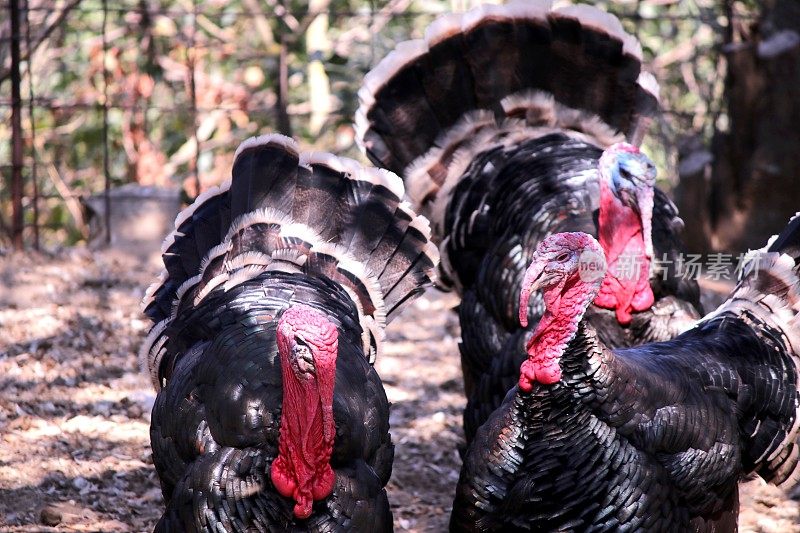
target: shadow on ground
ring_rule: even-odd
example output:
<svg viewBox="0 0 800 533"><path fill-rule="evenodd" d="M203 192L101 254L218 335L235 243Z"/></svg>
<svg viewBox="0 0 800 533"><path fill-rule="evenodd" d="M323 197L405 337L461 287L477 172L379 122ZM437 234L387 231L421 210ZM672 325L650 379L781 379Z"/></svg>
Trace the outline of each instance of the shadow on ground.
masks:
<svg viewBox="0 0 800 533"><path fill-rule="evenodd" d="M150 531L162 511L161 494L151 460L148 432L153 396L147 377L140 374L136 354L149 326L137 307L146 286L155 278L154 269L115 253L71 251L59 256L0 256L0 400L0 531ZM461 461L457 450L462 447L461 412L464 400L457 345L458 331L457 318L451 310L457 302L454 296L433 291L414 303L389 327L385 353L376 364L391 402L392 433L396 448L393 475L388 487L396 531L445 532ZM800 532L797 504L781 490L754 480L743 486L740 530L769 533Z"/></svg>

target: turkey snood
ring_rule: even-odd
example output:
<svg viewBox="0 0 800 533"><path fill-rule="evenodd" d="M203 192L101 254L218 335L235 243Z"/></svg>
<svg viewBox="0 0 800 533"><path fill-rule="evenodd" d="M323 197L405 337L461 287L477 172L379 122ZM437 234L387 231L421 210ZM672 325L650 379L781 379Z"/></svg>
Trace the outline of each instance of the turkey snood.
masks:
<svg viewBox="0 0 800 533"><path fill-rule="evenodd" d="M606 255L608 270L598 295L594 302L598 307L614 310L619 324L628 325L632 320L631 312L648 310L654 304L654 295L649 282L650 264L653 258L652 231L651 223L654 199L655 170L651 161L634 146L624 143L620 143L605 151L599 162L600 182L600 202L598 226L598 240Z"/></svg>
<svg viewBox="0 0 800 533"><path fill-rule="evenodd" d="M329 320L309 307L296 305L283 312L278 324L277 339L283 382L283 395L278 456L271 466L271 478L279 494L295 499L294 515L301 519L310 516L313 502L327 497L334 489L335 475L329 463L333 448L335 429L332 407L338 345L338 330Z"/></svg>

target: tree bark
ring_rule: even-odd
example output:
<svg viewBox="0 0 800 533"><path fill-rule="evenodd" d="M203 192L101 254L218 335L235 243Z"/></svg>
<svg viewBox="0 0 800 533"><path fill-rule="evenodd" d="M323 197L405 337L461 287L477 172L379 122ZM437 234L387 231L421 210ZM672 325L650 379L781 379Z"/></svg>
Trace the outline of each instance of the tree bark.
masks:
<svg viewBox="0 0 800 533"><path fill-rule="evenodd" d="M709 152L695 147L682 155L681 182L676 195L686 226L698 230L686 232L687 246L694 251L716 250L739 251L763 246L769 236L779 232L800 208L800 86L800 4L794 0L768 0L762 3L759 21L751 27L731 25L724 49L728 64L725 95L728 110L729 130L716 132Z"/></svg>
<svg viewBox="0 0 800 533"><path fill-rule="evenodd" d="M291 124L287 109L288 103L288 44L286 38L282 36L280 43L280 50L279 54L276 99L276 120L279 132L287 136L292 136Z"/></svg>
<svg viewBox="0 0 800 533"><path fill-rule="evenodd" d="M309 130L312 135L318 135L323 127L330 112L330 103L331 97L329 80L324 67L323 59L330 51L330 42L328 38L328 16L324 11L329 7L329 0L309 0L309 14L318 13L310 24L306 32L306 49L309 59L307 69L310 111Z"/></svg>

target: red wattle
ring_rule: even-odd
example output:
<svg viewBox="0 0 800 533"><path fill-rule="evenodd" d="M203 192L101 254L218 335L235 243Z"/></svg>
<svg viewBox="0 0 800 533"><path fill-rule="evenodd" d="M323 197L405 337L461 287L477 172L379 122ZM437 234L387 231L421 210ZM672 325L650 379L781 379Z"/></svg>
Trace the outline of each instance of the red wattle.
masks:
<svg viewBox="0 0 800 533"><path fill-rule="evenodd" d="M602 181L599 218L598 223L598 240L605 253L608 267L607 272L594 303L598 307L614 310L619 324L628 325L632 320L631 312L649 309L654 304L654 297L649 281L650 263L651 259L645 239L642 217L633 209L625 205L614 197L607 184ZM644 213L648 206L642 206L648 229L650 213Z"/></svg>
<svg viewBox="0 0 800 533"><path fill-rule="evenodd" d="M271 468L271 479L277 491L282 495L295 500L294 513L297 518L304 519L311 515L313 502L325 498L333 491L336 476L329 463L333 448L335 429L332 408L338 341L338 332L333 324L316 312L304 306L296 306L285 311L278 325L277 338L283 381L283 396L278 456L273 462ZM314 374L297 373L291 364L290 355L297 336L310 347L313 356Z"/></svg>
<svg viewBox="0 0 800 533"><path fill-rule="evenodd" d="M527 392L531 391L534 383L538 383L546 385L557 383L561 379L562 373L557 360L541 361L536 361L531 359L527 359L521 364L520 371L519 386L522 391Z"/></svg>
<svg viewBox="0 0 800 533"><path fill-rule="evenodd" d="M594 281L594 289L591 288L591 283L583 282L577 275L543 291L543 297L546 309L527 345L528 358L523 362L520 368L519 388L524 392L531 392L534 383L549 385L556 383L562 378L560 359L569 341L575 333L586 308L595 292L598 281Z"/></svg>

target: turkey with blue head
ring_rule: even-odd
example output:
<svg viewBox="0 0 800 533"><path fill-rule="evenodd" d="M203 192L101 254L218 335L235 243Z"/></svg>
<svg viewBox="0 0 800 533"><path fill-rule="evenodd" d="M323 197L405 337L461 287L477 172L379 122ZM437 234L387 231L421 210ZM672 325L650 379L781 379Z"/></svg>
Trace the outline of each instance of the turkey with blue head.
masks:
<svg viewBox="0 0 800 533"><path fill-rule="evenodd" d="M164 273L145 295L144 311L155 323L142 349L142 360L158 392L152 416L151 443L166 507L155 531L392 531L392 517L384 488L392 471L393 449L389 433L388 402L380 380L372 365L380 352L386 322L432 281L439 253L429 241L429 224L403 201L403 182L388 171L362 168L357 162L324 153L300 153L294 141L278 134L249 139L236 152L231 181L207 191L179 215L163 246Z"/></svg>
<svg viewBox="0 0 800 533"><path fill-rule="evenodd" d="M653 77L642 71L641 47L616 18L593 7L581 5L552 9L549 1L515 1L503 6L487 5L466 13L443 16L428 28L423 39L402 43L367 75L360 93L361 105L356 116L357 136L372 162L402 175L415 208L431 220L434 238L441 251L441 285L455 288L462 298L458 310L461 327L460 351L468 403L463 421L468 442L513 385L531 328L522 328L515 318L523 273L538 243L553 232L580 231L597 236L609 260L608 277L587 316L607 345L626 346L674 337L701 316L697 283L684 275L679 234L683 225L672 202L655 186L655 165L629 141L638 140L657 109L658 87ZM532 326L545 310L538 294L530 300Z"/></svg>

